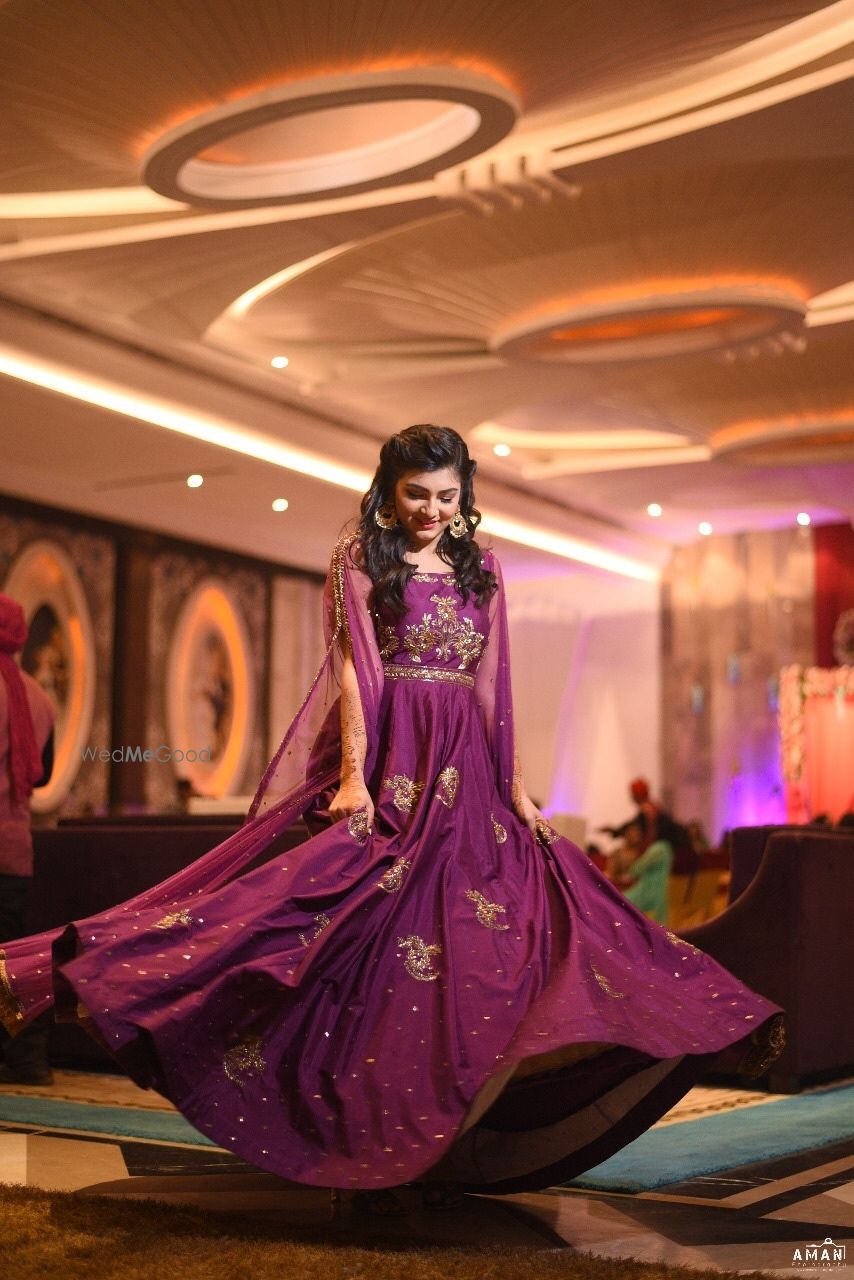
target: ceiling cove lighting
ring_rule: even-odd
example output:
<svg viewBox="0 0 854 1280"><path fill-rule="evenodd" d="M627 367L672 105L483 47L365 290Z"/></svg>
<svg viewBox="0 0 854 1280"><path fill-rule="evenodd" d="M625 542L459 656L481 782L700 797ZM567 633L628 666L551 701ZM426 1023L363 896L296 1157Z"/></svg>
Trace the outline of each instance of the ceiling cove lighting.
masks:
<svg viewBox="0 0 854 1280"><path fill-rule="evenodd" d="M374 473L333 462L322 456L291 447L269 436L224 419L214 419L153 396L143 396L120 385L82 375L74 370L0 345L0 373L114 413L361 494L368 490ZM495 514L484 518L481 527L499 537L567 559L641 581L658 581L657 568L588 542Z"/></svg>

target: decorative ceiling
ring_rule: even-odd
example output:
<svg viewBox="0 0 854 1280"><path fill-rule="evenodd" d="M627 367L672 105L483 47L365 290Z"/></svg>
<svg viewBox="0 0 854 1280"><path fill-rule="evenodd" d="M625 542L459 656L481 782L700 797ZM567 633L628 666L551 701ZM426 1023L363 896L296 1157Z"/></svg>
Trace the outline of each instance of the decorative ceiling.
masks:
<svg viewBox="0 0 854 1280"><path fill-rule="evenodd" d="M282 446L316 447L322 423L338 460L370 472L377 441L412 421L442 421L466 435L497 518L525 512L529 524L656 563L706 521L721 531L854 517L854 263L851 245L854 133L854 1L724 0L557 2L366 0L188 0L10 1L0 9L0 284L5 362L0 394L39 426L14 444L0 489L63 504L64 419L56 374L33 373L35 318L85 337L121 368L135 396L152 391L201 412L205 385L230 398L230 423L249 432L260 413ZM103 425L76 408L76 507L107 515L109 487L136 483L126 446L105 458ZM288 513L296 561L322 568L320 525L341 507L323 485ZM184 489L138 476L136 519L187 530ZM251 525L258 553L283 557L281 523ZM180 475L188 441L162 436L163 476ZM14 377L41 388L36 400L11 393Z"/></svg>

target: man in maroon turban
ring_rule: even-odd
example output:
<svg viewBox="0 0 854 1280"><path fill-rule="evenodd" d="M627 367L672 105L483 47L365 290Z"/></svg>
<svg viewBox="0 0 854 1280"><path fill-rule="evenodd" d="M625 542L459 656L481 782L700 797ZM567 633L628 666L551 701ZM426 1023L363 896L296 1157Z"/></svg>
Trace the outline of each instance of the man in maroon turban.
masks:
<svg viewBox="0 0 854 1280"><path fill-rule="evenodd" d="M22 649L29 632L21 606L7 595L0 594L0 944L25 934L24 911L33 872L33 852L28 802L34 787L47 783L52 769L54 706L47 694L28 673L21 671L11 654ZM48 1023L38 1018L14 1039L0 1028L0 1083L44 1084L53 1080L47 1056Z"/></svg>

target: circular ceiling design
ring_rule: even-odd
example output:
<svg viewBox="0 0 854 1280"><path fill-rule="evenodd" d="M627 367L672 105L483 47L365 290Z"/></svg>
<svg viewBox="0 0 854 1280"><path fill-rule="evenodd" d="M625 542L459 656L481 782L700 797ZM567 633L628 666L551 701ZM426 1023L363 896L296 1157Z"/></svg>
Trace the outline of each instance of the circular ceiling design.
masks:
<svg viewBox="0 0 854 1280"><path fill-rule="evenodd" d="M803 299L776 289L738 288L725 286L633 297L629 300L570 307L502 327L491 337L490 348L504 358L564 363L603 362L664 357L724 348L763 338L792 326L801 327L806 308Z"/></svg>
<svg viewBox="0 0 854 1280"><path fill-rule="evenodd" d="M507 135L519 117L520 105L508 87L487 75L452 67L415 67L391 71L370 71L313 78L267 89L187 119L160 136L147 150L142 161L143 180L159 194L196 205L239 207L307 201L326 194L340 196L422 179L481 154Z"/></svg>
<svg viewBox="0 0 854 1280"><path fill-rule="evenodd" d="M854 461L854 412L821 418L796 420L790 419L738 424L715 433L710 442L714 457L749 466L794 466Z"/></svg>

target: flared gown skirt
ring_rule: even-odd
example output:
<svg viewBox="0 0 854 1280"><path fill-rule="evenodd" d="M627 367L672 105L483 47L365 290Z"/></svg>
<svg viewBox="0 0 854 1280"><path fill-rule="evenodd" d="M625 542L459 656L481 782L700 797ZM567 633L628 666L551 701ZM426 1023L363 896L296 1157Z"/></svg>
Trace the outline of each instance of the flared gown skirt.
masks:
<svg viewBox="0 0 854 1280"><path fill-rule="evenodd" d="M57 1004L74 1012L138 1084L158 1090L205 1136L253 1164L290 1180L323 1186L379 1189L431 1175L457 1179L472 1190L502 1192L551 1185L598 1163L650 1126L692 1086L717 1054L781 1011L710 958L638 912L576 846L547 827L539 840L499 798L493 766L472 690L461 683L400 679L385 682L376 765L366 782L376 807L370 832L363 814L323 827L312 839L213 890L142 912L126 905L68 927L55 979Z"/></svg>

